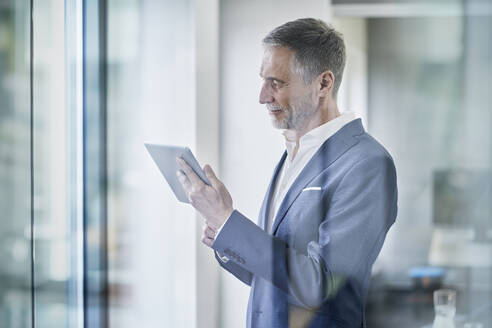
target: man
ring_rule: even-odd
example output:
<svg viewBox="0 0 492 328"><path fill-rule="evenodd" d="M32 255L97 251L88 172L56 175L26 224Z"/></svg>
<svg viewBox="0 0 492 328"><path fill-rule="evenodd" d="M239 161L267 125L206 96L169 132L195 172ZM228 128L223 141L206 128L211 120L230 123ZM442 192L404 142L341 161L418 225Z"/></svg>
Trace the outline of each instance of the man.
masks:
<svg viewBox="0 0 492 328"><path fill-rule="evenodd" d="M177 159L182 169L177 174L189 197L191 203L205 219L203 242L215 250L217 259L221 266L251 287L247 316L247 327L365 327L364 308L368 290L372 265L379 253L388 230L396 218L397 208L396 172L391 156L378 142L365 132L359 119L349 112L340 114L336 101L345 63L345 46L340 34L322 21L314 19L301 19L284 24L271 31L263 40L265 50L260 75L264 81L260 94L260 103L265 104L274 126L285 131L286 149L275 170L262 205L257 226L233 208L230 194L208 165L203 168L212 185L206 186L181 159Z"/></svg>

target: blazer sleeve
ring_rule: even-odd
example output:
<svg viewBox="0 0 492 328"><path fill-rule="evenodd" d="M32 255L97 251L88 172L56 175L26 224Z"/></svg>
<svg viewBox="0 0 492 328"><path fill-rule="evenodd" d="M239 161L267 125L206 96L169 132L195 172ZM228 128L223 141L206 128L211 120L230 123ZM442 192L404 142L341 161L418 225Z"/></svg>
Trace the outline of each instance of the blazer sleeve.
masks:
<svg viewBox="0 0 492 328"><path fill-rule="evenodd" d="M244 283L248 285L249 286L251 286L252 278L252 273L233 261L228 258L225 260L219 257L216 250L215 252L215 256L218 262L221 266L222 267L231 273Z"/></svg>
<svg viewBox="0 0 492 328"><path fill-rule="evenodd" d="M230 261L241 268L268 281L288 294L290 303L309 309L315 309L330 297L335 295L339 287L347 280L358 280L370 273L371 267L383 244L387 231L396 218L397 193L395 168L392 159L387 155L377 155L360 161L351 167L344 175L333 194L325 211L319 221L317 240L309 241L307 249L296 249L280 238L270 235L240 213L235 210L223 227L221 233L211 247L223 254L229 255Z"/></svg>

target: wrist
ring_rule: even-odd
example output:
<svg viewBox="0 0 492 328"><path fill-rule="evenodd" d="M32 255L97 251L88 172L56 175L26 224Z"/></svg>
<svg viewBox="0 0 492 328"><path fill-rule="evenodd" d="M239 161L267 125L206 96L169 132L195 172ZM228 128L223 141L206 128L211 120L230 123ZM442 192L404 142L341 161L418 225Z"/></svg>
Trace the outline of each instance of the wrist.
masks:
<svg viewBox="0 0 492 328"><path fill-rule="evenodd" d="M229 209L231 210L226 212L225 218L222 223L216 230L215 238L217 238L217 237L224 226L232 214L234 210L235 209Z"/></svg>

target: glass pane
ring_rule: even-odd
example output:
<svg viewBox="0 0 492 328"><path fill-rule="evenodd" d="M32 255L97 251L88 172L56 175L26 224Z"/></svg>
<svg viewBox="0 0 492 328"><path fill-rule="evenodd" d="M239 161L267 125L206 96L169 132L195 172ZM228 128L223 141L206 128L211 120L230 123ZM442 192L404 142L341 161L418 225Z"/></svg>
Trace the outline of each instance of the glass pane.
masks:
<svg viewBox="0 0 492 328"><path fill-rule="evenodd" d="M78 219L76 206L81 206L73 200L76 195L78 186L73 178L77 150L73 122L76 112L73 97L75 85L70 66L71 58L66 55L71 54L77 37L74 33L68 36L71 19L75 16L73 12L65 11L65 3L55 0L34 2L34 70L33 74L34 96L34 170L35 262L34 270L36 327L77 327L77 311L82 311L79 300L81 289L76 287L81 278L80 273L81 268L77 259L82 257L81 247L77 248L79 237L74 227ZM68 10L76 10L72 6Z"/></svg>
<svg viewBox="0 0 492 328"><path fill-rule="evenodd" d="M0 268L0 327L31 327L31 254L30 249L31 217L30 122L30 82L29 78L30 66L29 54L30 28L29 21L30 9L28 1L16 1L12 0L0 2L0 166L0 260L2 264Z"/></svg>
<svg viewBox="0 0 492 328"><path fill-rule="evenodd" d="M455 321L460 328L465 322L480 322L486 327L491 326L492 286L492 226L490 202L491 196L491 134L492 122L490 97L483 90L490 81L490 55L491 35L485 24L490 27L490 17L482 16L482 29L476 22L476 16L451 15L447 17L374 18L368 20L368 38L369 132L384 144L394 157L398 175L399 211L397 220L374 267L372 289L368 299L367 314L368 326L383 327L420 327L432 325L435 317L433 291L441 287L457 291Z"/></svg>
<svg viewBox="0 0 492 328"><path fill-rule="evenodd" d="M83 21L84 47L83 64L84 78L83 101L83 161L84 173L83 177L84 193L83 215L84 227L84 320L85 326L97 328L107 327L107 246L106 238L107 216L107 186L105 130L106 126L105 117L105 69L103 65L105 58L105 21L104 2L89 1L84 4Z"/></svg>
<svg viewBox="0 0 492 328"><path fill-rule="evenodd" d="M193 232L195 228L194 212L188 207L179 205L143 146L145 142L194 145L194 131L189 122L193 122L193 53L191 1L158 1L116 0L108 2L108 177L108 234L110 301L110 326L119 328L140 326L145 327L195 327L195 249L196 237Z"/></svg>

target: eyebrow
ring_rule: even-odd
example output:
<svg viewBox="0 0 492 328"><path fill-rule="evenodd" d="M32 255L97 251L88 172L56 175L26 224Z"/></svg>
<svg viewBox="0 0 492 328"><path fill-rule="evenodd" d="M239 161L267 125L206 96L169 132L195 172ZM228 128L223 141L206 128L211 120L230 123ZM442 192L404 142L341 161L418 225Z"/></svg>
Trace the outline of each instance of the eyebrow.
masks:
<svg viewBox="0 0 492 328"><path fill-rule="evenodd" d="M273 77L267 77L265 78L264 79L264 80L273 81L277 81L281 83L285 83L287 82L280 79ZM260 77L264 78L261 75L260 73Z"/></svg>

